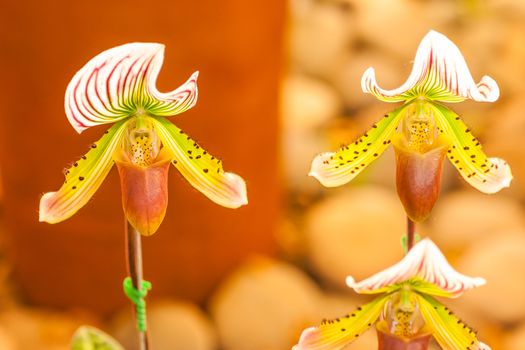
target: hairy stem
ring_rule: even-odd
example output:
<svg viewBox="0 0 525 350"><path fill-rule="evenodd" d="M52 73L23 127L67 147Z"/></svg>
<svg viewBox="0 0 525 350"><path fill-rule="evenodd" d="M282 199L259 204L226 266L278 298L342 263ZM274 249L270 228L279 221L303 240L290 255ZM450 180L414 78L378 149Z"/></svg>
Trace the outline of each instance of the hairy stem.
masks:
<svg viewBox="0 0 525 350"><path fill-rule="evenodd" d="M131 278L134 289L140 290L143 279L142 254L141 241L141 236L139 232L126 220L125 228L126 238L126 255L128 274ZM139 331L138 334L139 338L140 350L149 350L148 336L147 331Z"/></svg>

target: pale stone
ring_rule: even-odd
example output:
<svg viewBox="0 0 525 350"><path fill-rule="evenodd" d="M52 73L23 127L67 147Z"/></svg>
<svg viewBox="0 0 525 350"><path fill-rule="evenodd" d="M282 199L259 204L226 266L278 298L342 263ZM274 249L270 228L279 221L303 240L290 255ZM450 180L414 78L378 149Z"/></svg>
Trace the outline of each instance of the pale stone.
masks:
<svg viewBox="0 0 525 350"><path fill-rule="evenodd" d="M450 252L460 252L477 240L489 235L497 235L502 231L525 228L525 221L524 212L519 202L509 197L500 194L496 195L490 195L482 194L474 189L470 188L465 190L449 193L440 198L429 221L431 222L432 237L441 248Z"/></svg>
<svg viewBox="0 0 525 350"><path fill-rule="evenodd" d="M482 276L487 280L487 284L474 290L470 291L461 297L461 301L470 307L477 310L483 315L497 321L509 323L525 319L525 281L523 270L525 263L525 230L517 231L499 231L493 235L473 241L471 246L468 250L457 262L456 266L459 271L471 276Z"/></svg>
<svg viewBox="0 0 525 350"><path fill-rule="evenodd" d="M71 338L78 327L86 323L93 324L98 322L91 317L87 315L60 313L37 309L27 309L17 308L6 310L0 314L0 323L4 328L5 332L11 336L11 342L15 344L14 349L65 350L69 349Z"/></svg>
<svg viewBox="0 0 525 350"><path fill-rule="evenodd" d="M321 185L313 178L308 176L311 166L313 160L319 153L327 151L329 147L328 143L319 136L313 133L297 132L289 133L284 137L282 142L283 164L283 169L285 174L286 186L289 191L301 194L317 194L321 189Z"/></svg>
<svg viewBox="0 0 525 350"><path fill-rule="evenodd" d="M300 270L293 266L284 263L258 257L241 267L225 280L213 297L210 305L211 312L217 328L222 347L226 350L273 350L290 349L292 345L296 343L302 330L308 326L318 322L318 309L320 292L314 282Z"/></svg>
<svg viewBox="0 0 525 350"><path fill-rule="evenodd" d="M286 132L291 130L310 131L315 131L330 119L340 114L342 110L342 103L338 94L332 87L322 81L306 77L302 75L292 74L285 78L282 84L281 97L281 114L283 121L283 127Z"/></svg>
<svg viewBox="0 0 525 350"><path fill-rule="evenodd" d="M293 75L284 80L282 91L282 101L281 113L283 121L282 140L283 164L287 187L294 192L303 193L316 193L319 189L319 185L307 176L313 159L318 153L325 151L328 146L320 131L323 125L342 111L342 104L338 95L330 86L317 80L298 75Z"/></svg>
<svg viewBox="0 0 525 350"><path fill-rule="evenodd" d="M345 104L354 108L369 105L380 105L384 112L376 117L380 117L395 108L393 105L383 103L379 101L372 95L363 93L361 86L361 79L364 72L370 67L374 68L379 86L386 89L395 88L399 86L407 79L411 69L411 65L408 60L402 60L395 56L389 54L383 50L375 48L370 48L364 51L348 53L340 57L338 68L331 73L328 79L341 93Z"/></svg>
<svg viewBox="0 0 525 350"><path fill-rule="evenodd" d="M15 344L14 340L10 334L4 327L0 326L0 349L5 350L18 350L18 349Z"/></svg>
<svg viewBox="0 0 525 350"><path fill-rule="evenodd" d="M290 4L290 16L289 43L292 65L299 71L321 77L325 76L335 68L340 57L348 48L353 38L353 20L351 11L347 11L345 7L335 1L292 0Z"/></svg>
<svg viewBox="0 0 525 350"><path fill-rule="evenodd" d="M205 314L194 304L187 302L167 300L148 303L147 308L147 314L149 341L152 349L189 350L213 350L217 349L217 343L216 334L211 322ZM128 350L138 350L137 334L135 322L131 308L125 308L116 317L114 321L113 333L116 339Z"/></svg>
<svg viewBox="0 0 525 350"><path fill-rule="evenodd" d="M405 234L406 226L406 216L402 207L398 200L394 189L387 189L371 186L349 187L339 190L327 189L332 195L311 208L307 214L305 226L310 261L313 267L322 279L343 288L346 275L351 275L358 280L365 278L385 268L398 261L403 255L400 238Z"/></svg>
<svg viewBox="0 0 525 350"><path fill-rule="evenodd" d="M333 319L341 317L348 314L350 312L366 302L350 289L348 289L347 293L330 293L323 295L320 300L319 307L319 315L320 319Z"/></svg>
<svg viewBox="0 0 525 350"><path fill-rule="evenodd" d="M504 340L504 344L503 348L506 350L521 350L525 349L525 322L514 329L505 336Z"/></svg>
<svg viewBox="0 0 525 350"><path fill-rule="evenodd" d="M525 132L525 118L523 118L523 112L525 109L525 100L521 98L517 98L506 103L502 103L490 114L491 122L491 126L487 129L485 147L490 153L506 160L510 166L514 177L508 192L520 198L524 198L525 194L525 157L525 150L523 146L523 136Z"/></svg>
<svg viewBox="0 0 525 350"><path fill-rule="evenodd" d="M453 20L458 6L455 2L440 1L436 3L428 2L423 3L407 0L383 0L365 1L355 0L356 15L356 22L358 29L358 34L367 41L379 47L383 47L400 56L406 61L413 60L418 44L430 28L440 28Z"/></svg>
<svg viewBox="0 0 525 350"><path fill-rule="evenodd" d="M525 2L521 1L509 0L489 0L487 2L492 10L500 11L502 14L506 14L508 17L512 17L519 21L523 21L523 15L525 15ZM497 16L500 18L502 17Z"/></svg>

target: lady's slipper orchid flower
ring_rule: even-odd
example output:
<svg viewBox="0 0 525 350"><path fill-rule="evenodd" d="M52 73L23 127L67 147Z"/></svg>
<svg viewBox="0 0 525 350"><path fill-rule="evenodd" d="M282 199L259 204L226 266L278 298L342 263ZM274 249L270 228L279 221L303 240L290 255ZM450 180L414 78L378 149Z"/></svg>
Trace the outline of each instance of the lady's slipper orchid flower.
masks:
<svg viewBox="0 0 525 350"><path fill-rule="evenodd" d="M124 211L129 221L138 231L145 235L153 234L163 220L167 204L167 175L170 163L174 165L188 181L194 187L216 203L229 208L237 208L247 203L245 183L241 177L223 170L221 161L209 154L181 130L164 118L184 112L197 104L197 71L181 86L171 92L163 93L158 91L155 84L163 61L164 45L153 43L130 43L107 50L89 61L73 78L67 88L65 98L65 109L68 120L78 133L90 127L102 124L113 124L88 152L65 171L66 180L58 191L44 194L40 202L40 221L57 223L70 217L86 204L100 186L115 162L120 173Z"/></svg>
<svg viewBox="0 0 525 350"><path fill-rule="evenodd" d="M405 83L393 90L385 90L378 86L373 68L367 69L362 78L362 90L375 96L384 102L405 102L402 106L387 114L368 131L353 143L342 147L336 152L322 153L313 160L310 175L318 179L324 186L333 187L342 185L352 180L375 159L380 156L390 143L394 144L398 166L398 191L409 215L415 222L424 219L432 207L439 192L440 175L445 154L467 182L484 193L494 193L509 185L512 178L510 169L506 162L498 158L489 158L483 152L477 139L471 134L470 130L454 112L441 104L441 102L458 102L468 99L481 102L495 102L499 96L499 88L492 78L485 76L476 85L461 53L455 44L438 32L430 31L421 42L417 51L412 71Z"/></svg>
<svg viewBox="0 0 525 350"><path fill-rule="evenodd" d="M381 349L426 349L430 336L433 336L444 350L477 350L490 348L478 340L475 332L467 326L446 307L436 300L433 296L455 298L468 290L486 284L484 279L465 276L454 270L434 243L428 239L424 239L415 245L401 261L387 269L358 283L351 277L347 277L347 285L359 294L382 294L374 300L343 317L333 320L325 321L318 327L304 329L298 344L292 350L334 350L341 349L358 338L363 333L375 323ZM381 346L388 343L389 347Z"/></svg>

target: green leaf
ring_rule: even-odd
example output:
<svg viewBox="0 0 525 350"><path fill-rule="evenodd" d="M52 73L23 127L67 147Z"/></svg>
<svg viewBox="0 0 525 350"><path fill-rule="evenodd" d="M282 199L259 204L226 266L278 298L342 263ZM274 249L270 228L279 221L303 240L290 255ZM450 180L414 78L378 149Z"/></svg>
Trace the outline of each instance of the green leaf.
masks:
<svg viewBox="0 0 525 350"><path fill-rule="evenodd" d="M124 350L124 348L111 337L105 333L98 329L90 326L81 326L75 333L72 339L71 346L71 350Z"/></svg>

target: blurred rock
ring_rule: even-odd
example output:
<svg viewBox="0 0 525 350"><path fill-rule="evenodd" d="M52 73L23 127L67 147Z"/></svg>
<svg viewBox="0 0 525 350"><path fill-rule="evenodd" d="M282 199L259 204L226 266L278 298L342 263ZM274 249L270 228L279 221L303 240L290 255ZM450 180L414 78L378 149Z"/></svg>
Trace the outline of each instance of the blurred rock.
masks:
<svg viewBox="0 0 525 350"><path fill-rule="evenodd" d="M493 235L473 241L471 246L468 250L458 261L456 266L459 271L471 276L483 276L487 281L487 285L481 287L467 293L461 297L461 301L470 307L480 312L484 316L507 324L525 319L525 281L523 270L525 263L525 230L518 231L499 231Z"/></svg>
<svg viewBox="0 0 525 350"><path fill-rule="evenodd" d="M15 342L11 335L4 329L5 328L0 326L0 349L5 350L17 350L19 349L15 346Z"/></svg>
<svg viewBox="0 0 525 350"><path fill-rule="evenodd" d="M525 349L525 323L524 323L514 329L505 337L504 342L504 350L521 350Z"/></svg>
<svg viewBox="0 0 525 350"><path fill-rule="evenodd" d="M525 15L525 2L521 1L509 0L490 0L486 2L489 6L489 10L495 11L493 10L501 11L502 15L507 15L508 17L512 17L518 20L522 20L524 18L521 16Z"/></svg>
<svg viewBox="0 0 525 350"><path fill-rule="evenodd" d="M328 85L319 81L302 76L296 75L285 79L282 92L282 108L281 113L283 120L283 139L282 146L284 160L283 164L288 186L292 191L303 192L317 192L319 188L318 184L307 176L313 158L319 153L325 151L327 147L326 142L321 135L321 126L341 112L342 108L341 100L335 91Z"/></svg>
<svg viewBox="0 0 525 350"><path fill-rule="evenodd" d="M425 34L431 29L440 29L454 18L457 6L455 2L442 1L436 2L419 2L407 0L385 0L363 1L354 0L356 11L356 20L359 35L369 42L378 47L386 48L408 62L414 58L417 46Z"/></svg>
<svg viewBox="0 0 525 350"><path fill-rule="evenodd" d="M334 193L334 189L327 189L333 194L310 209L306 218L306 236L309 253L309 259L313 267L322 279L343 288L346 275L352 275L358 280L365 278L385 268L398 261L403 256L400 239L405 232L406 216L402 207L397 198L395 191L372 186L346 188Z"/></svg>
<svg viewBox="0 0 525 350"><path fill-rule="evenodd" d="M300 131L310 132L315 131L330 119L341 113L342 109L342 103L338 94L334 88L319 80L313 79L302 75L292 74L284 79L282 87L282 96L281 113L283 120L283 127L285 132Z"/></svg>
<svg viewBox="0 0 525 350"><path fill-rule="evenodd" d="M291 22L289 37L289 41L292 67L299 71L320 77L325 77L336 67L340 57L348 48L352 40L354 24L352 13L343 1L292 0L290 4Z"/></svg>
<svg viewBox="0 0 525 350"><path fill-rule="evenodd" d="M217 349L217 343L215 331L210 321L204 313L194 304L187 302L178 302L169 300L150 302L147 308L149 339L152 349L187 350L213 350ZM118 341L128 350L138 350L137 335L132 311L130 307L122 310L115 318L113 322L113 334Z"/></svg>
<svg viewBox="0 0 525 350"><path fill-rule="evenodd" d="M494 76L498 66L503 52L503 48L506 44L501 38L506 36L504 23L494 17L484 16L467 18L463 21L463 25L460 31L455 31L450 37L459 48L464 56L474 80L478 82L484 75L488 75L499 81L500 77ZM476 40L471 39L475 36Z"/></svg>
<svg viewBox="0 0 525 350"><path fill-rule="evenodd" d="M523 116L525 109L525 100L518 98L509 103L502 104L491 114L491 124L487 131L485 146L495 155L506 160L511 167L514 178L511 187L511 191L521 199L525 198L525 150L522 146L523 138L525 131L525 119Z"/></svg>
<svg viewBox="0 0 525 350"><path fill-rule="evenodd" d="M318 311L320 292L315 284L300 270L288 264L261 258L257 258L247 263L232 274L220 287L212 299L210 307L213 318L217 327L222 347L226 350L276 350L289 349L297 340L302 330L306 327L319 322Z"/></svg>
<svg viewBox="0 0 525 350"><path fill-rule="evenodd" d="M374 48L367 48L366 50L358 52L349 52L340 58L337 68L332 71L328 79L342 94L345 105L353 109L357 107L373 104L382 105L383 113L378 115L379 118L387 112L395 108L391 105L386 105L378 100L372 95L363 93L361 87L361 79L364 72L370 67L375 68L377 82L382 88L389 89L398 87L407 79L411 69L411 65L409 60L402 60L397 57L390 55L383 50Z"/></svg>
<svg viewBox="0 0 525 350"><path fill-rule="evenodd" d="M432 237L441 248L452 253L459 253L480 239L492 235L498 235L503 231L525 228L525 221L524 212L519 202L502 194L490 195L483 194L471 188L463 191L448 193L439 200L429 221L431 222Z"/></svg>
<svg viewBox="0 0 525 350"><path fill-rule="evenodd" d="M99 322L89 315L71 314L54 312L35 309L20 309L10 309L0 314L0 323L4 328L5 332L11 336L11 340L15 345L14 349L21 350L29 349L48 350L69 350L71 338L77 328L85 323L96 324Z"/></svg>
<svg viewBox="0 0 525 350"><path fill-rule="evenodd" d="M347 293L331 293L323 295L319 303L319 313L320 319L332 319L340 317L346 315L353 310L365 302L360 300L358 295L352 290L348 289Z"/></svg>

